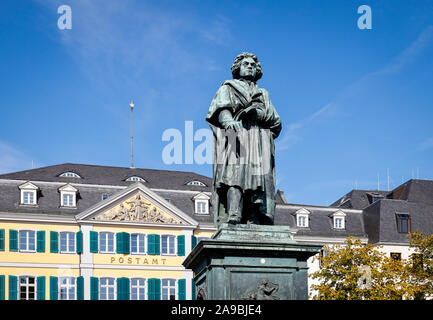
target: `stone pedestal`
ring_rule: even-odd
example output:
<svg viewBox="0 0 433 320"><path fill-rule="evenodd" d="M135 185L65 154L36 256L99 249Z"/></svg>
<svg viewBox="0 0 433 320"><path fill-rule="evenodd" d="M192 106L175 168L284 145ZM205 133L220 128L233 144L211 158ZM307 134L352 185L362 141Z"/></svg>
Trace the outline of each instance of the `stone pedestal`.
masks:
<svg viewBox="0 0 433 320"><path fill-rule="evenodd" d="M211 239L201 240L182 264L187 268L193 270L196 287L196 298L214 300L238 300L242 299L251 300L308 300L307 267L307 259L319 252L322 246L295 242L288 226L242 225L223 224Z"/></svg>

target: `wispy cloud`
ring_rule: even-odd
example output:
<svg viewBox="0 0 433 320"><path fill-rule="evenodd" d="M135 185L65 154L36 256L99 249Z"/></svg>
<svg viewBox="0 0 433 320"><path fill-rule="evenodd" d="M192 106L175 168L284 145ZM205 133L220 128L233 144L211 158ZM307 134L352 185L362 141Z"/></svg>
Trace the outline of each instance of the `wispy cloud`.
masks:
<svg viewBox="0 0 433 320"><path fill-rule="evenodd" d="M28 155L7 143L3 141L0 141L0 173L6 173L18 171L27 169L31 168L32 161Z"/></svg>
<svg viewBox="0 0 433 320"><path fill-rule="evenodd" d="M280 151L281 150L285 150L290 148L303 139L300 135L300 131L311 123L315 120L326 115L332 108L332 104L328 104L323 107L319 109L304 119L300 121L289 124L282 137L276 143L276 150Z"/></svg>
<svg viewBox="0 0 433 320"><path fill-rule="evenodd" d="M431 137L421 142L418 146L417 150L420 151L424 151L433 148L433 137Z"/></svg>

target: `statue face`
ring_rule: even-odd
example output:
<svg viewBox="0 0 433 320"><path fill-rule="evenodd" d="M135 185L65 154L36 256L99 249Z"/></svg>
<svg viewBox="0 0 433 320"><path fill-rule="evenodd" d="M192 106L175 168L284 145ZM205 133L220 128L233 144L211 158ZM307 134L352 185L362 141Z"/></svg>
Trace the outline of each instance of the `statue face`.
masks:
<svg viewBox="0 0 433 320"><path fill-rule="evenodd" d="M248 58L243 59L240 66L239 74L240 78L242 78L252 80L256 77L257 70L256 65L256 63L253 58L248 57Z"/></svg>

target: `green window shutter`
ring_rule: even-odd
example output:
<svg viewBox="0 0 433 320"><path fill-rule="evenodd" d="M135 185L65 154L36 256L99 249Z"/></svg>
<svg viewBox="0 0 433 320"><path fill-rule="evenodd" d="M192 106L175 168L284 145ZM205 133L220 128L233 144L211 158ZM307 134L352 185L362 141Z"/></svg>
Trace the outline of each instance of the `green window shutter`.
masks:
<svg viewBox="0 0 433 320"><path fill-rule="evenodd" d="M45 276L39 276L41 277L37 277L37 300L45 300Z"/></svg>
<svg viewBox="0 0 433 320"><path fill-rule="evenodd" d="M50 279L50 300L58 300L58 277L55 277L51 276Z"/></svg>
<svg viewBox="0 0 433 320"><path fill-rule="evenodd" d="M82 253L83 244L82 241L83 236L82 235L82 231L78 231L76 234L76 253L80 254L81 253Z"/></svg>
<svg viewBox="0 0 433 320"><path fill-rule="evenodd" d="M123 251L125 251L122 253L129 254L130 252L130 234L128 233L124 233L123 245L124 247Z"/></svg>
<svg viewBox="0 0 433 320"><path fill-rule="evenodd" d="M127 278L117 278L117 300L129 300L129 279Z"/></svg>
<svg viewBox="0 0 433 320"><path fill-rule="evenodd" d="M178 236L177 237L177 255L180 256L184 256L185 254L185 235L180 235Z"/></svg>
<svg viewBox="0 0 433 320"><path fill-rule="evenodd" d="M9 300L17 300L17 277L15 276L9 276L9 281L8 279L9 285Z"/></svg>
<svg viewBox="0 0 433 320"><path fill-rule="evenodd" d="M53 253L58 253L58 232L52 231L50 231L50 252Z"/></svg>
<svg viewBox="0 0 433 320"><path fill-rule="evenodd" d="M186 300L186 279L179 279L178 282L178 300Z"/></svg>
<svg viewBox="0 0 433 320"><path fill-rule="evenodd" d="M45 231L37 231L37 252L45 252Z"/></svg>
<svg viewBox="0 0 433 320"><path fill-rule="evenodd" d="M5 300L5 277L4 275L0 275L0 300Z"/></svg>
<svg viewBox="0 0 433 320"><path fill-rule="evenodd" d="M91 286L90 290L91 288L90 294L91 292L91 300L99 300L99 279L96 277L91 277L90 282Z"/></svg>
<svg viewBox="0 0 433 320"><path fill-rule="evenodd" d="M0 229L0 251L4 251L5 249L5 231L4 229Z"/></svg>
<svg viewBox="0 0 433 320"><path fill-rule="evenodd" d="M148 280L148 300L161 300L161 281L162 280L153 278Z"/></svg>
<svg viewBox="0 0 433 320"><path fill-rule="evenodd" d="M156 236L158 235L153 234L149 234L148 237L148 254L151 255L156 255Z"/></svg>
<svg viewBox="0 0 433 320"><path fill-rule="evenodd" d="M77 285L76 289L78 291L76 292L77 300L84 300L84 281L83 276L78 276L76 280Z"/></svg>
<svg viewBox="0 0 433 320"><path fill-rule="evenodd" d="M9 250L12 251L18 251L18 231L14 230L9 230Z"/></svg>
<svg viewBox="0 0 433 320"><path fill-rule="evenodd" d="M130 250L130 237L129 233L123 232L121 232L116 234L116 252L118 253L129 254Z"/></svg>
<svg viewBox="0 0 433 320"><path fill-rule="evenodd" d="M94 231L90 231L90 252L93 253L98 253L98 232Z"/></svg>
<svg viewBox="0 0 433 320"><path fill-rule="evenodd" d="M193 235L191 237L191 250L193 250L197 244L197 237Z"/></svg>
<svg viewBox="0 0 433 320"><path fill-rule="evenodd" d="M192 285L192 295L191 300L196 300L196 291L195 280L193 279L191 279Z"/></svg>
<svg viewBox="0 0 433 320"><path fill-rule="evenodd" d="M155 234L155 244L154 242L155 250L154 248L155 255L160 255L160 236L159 234Z"/></svg>

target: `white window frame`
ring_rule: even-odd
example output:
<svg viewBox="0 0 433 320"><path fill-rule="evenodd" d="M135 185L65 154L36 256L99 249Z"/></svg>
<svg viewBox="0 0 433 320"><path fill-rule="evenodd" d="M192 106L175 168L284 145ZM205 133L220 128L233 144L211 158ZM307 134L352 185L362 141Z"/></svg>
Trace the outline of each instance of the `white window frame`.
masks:
<svg viewBox="0 0 433 320"><path fill-rule="evenodd" d="M146 255L147 253L147 234L143 233L139 233L135 232L136 233L131 233L130 238L130 254L133 255ZM133 252L132 248L132 244L133 240L132 239L134 235L141 237L141 236L144 237L144 252ZM139 247L137 242L137 244L137 250Z"/></svg>
<svg viewBox="0 0 433 320"><path fill-rule="evenodd" d="M112 254L116 252L116 235L114 232L110 231L100 231L98 237L98 245L99 253L106 254ZM102 237L100 237L104 234L111 234L113 237L113 251L103 250L102 251L101 241ZM106 243L106 247L108 250L108 241ZM108 236L107 239L108 240Z"/></svg>
<svg viewBox="0 0 433 320"><path fill-rule="evenodd" d="M75 254L76 252L76 232L72 231L68 231L66 230L64 231L59 231L58 235L59 251L60 253L67 254ZM72 236L74 247L72 251L70 250L69 241L69 236L67 236L67 246L66 244L67 250L65 251L62 250L62 243L61 238L62 240L62 234L67 234L71 236Z"/></svg>
<svg viewBox="0 0 433 320"><path fill-rule="evenodd" d="M309 228L309 219L310 211L304 208L301 208L295 212L296 222L296 226L300 228ZM301 218L305 219L305 225L301 225Z"/></svg>
<svg viewBox="0 0 433 320"><path fill-rule="evenodd" d="M132 176L128 178L127 177L126 181L141 182L146 182L146 180L138 176Z"/></svg>
<svg viewBox="0 0 433 320"><path fill-rule="evenodd" d="M34 275L27 274L17 275L17 296L18 294L17 300L37 300L37 277ZM34 283L32 285L26 284L23 286L27 288L27 292L26 293L27 299L21 299L21 278L32 278L34 279ZM31 286L35 287L34 288L34 293L33 291L34 297L33 299L28 299L29 292L28 288Z"/></svg>
<svg viewBox="0 0 433 320"><path fill-rule="evenodd" d="M37 249L37 234L36 230L28 229L21 229L23 230L18 230L18 248L19 252L28 253L35 253ZM29 243L29 238L27 235L26 240L26 249L21 249L21 242L22 244L21 237L21 233L23 232L33 232L34 236L34 249L32 250L28 249L29 247L30 241Z"/></svg>
<svg viewBox="0 0 433 320"><path fill-rule="evenodd" d="M136 300L147 300L148 286L148 282L146 278L142 277L133 277L129 279L130 281L130 295L129 299L132 300L133 282L135 280L143 280L144 282L144 299L133 299ZM139 297L138 291L137 293L137 297ZM137 288L140 288L138 285Z"/></svg>
<svg viewBox="0 0 433 320"><path fill-rule="evenodd" d="M333 221L332 220L333 228L333 229L338 230L344 230L346 227L346 223L345 218L346 220L346 214L341 210L339 210L330 215L332 217ZM338 221L341 220L341 224L337 224L337 220Z"/></svg>
<svg viewBox="0 0 433 320"><path fill-rule="evenodd" d="M162 256L175 256L176 254L177 240L177 236L172 234L161 234L160 237L160 246L161 250L160 251ZM174 238L173 245L173 253L170 253L169 250L170 246L170 242L167 242L167 249L168 253L163 253L163 238L166 238L164 237L173 238Z"/></svg>
<svg viewBox="0 0 433 320"><path fill-rule="evenodd" d="M189 182L188 181L187 185L194 186L206 186L204 187L208 186L202 182L198 180L193 180Z"/></svg>
<svg viewBox="0 0 433 320"><path fill-rule="evenodd" d="M69 184L66 184L58 189L60 193L60 206L64 208L76 208L76 197L78 190L76 188ZM72 205L64 202L64 197L65 195L70 196L72 196Z"/></svg>
<svg viewBox="0 0 433 320"><path fill-rule="evenodd" d="M198 214L209 214L209 201L207 200L195 200L195 213ZM204 212L200 211L199 208L199 204L204 204Z"/></svg>
<svg viewBox="0 0 433 320"><path fill-rule="evenodd" d="M171 278L162 278L161 281L161 300L171 300L169 299L164 299L164 281L174 281L174 300L177 300L178 298L178 283L177 279ZM170 285L169 289L172 288ZM170 296L169 294L168 297Z"/></svg>
<svg viewBox="0 0 433 320"><path fill-rule="evenodd" d="M104 276L99 278L99 300L116 300L117 295L117 291L116 278L111 276ZM109 288L113 287L113 299L103 299L101 297L102 293L102 289L103 287L108 289ZM105 279L113 280L113 285L102 285L102 280ZM107 298L108 298L108 294L107 294ZM106 292L108 293L108 291Z"/></svg>
<svg viewBox="0 0 433 320"><path fill-rule="evenodd" d="M39 188L31 182L27 182L19 186L20 192L20 203L21 205L32 206L36 206L38 201L37 196L37 192ZM32 195L33 202L25 202L26 196L25 198L25 193L28 193Z"/></svg>
<svg viewBox="0 0 433 320"><path fill-rule="evenodd" d="M58 280L58 299L61 300L77 300L77 281L76 277L72 276L60 276ZM61 291L64 286L66 289L66 299L62 299L61 292ZM70 294L70 289L73 288L73 299L71 299ZM63 285L62 282L63 279L66 279L67 281L66 285ZM70 282L71 278L72 279L74 280L74 284L72 285Z"/></svg>
<svg viewBox="0 0 433 320"><path fill-rule="evenodd" d="M77 174L71 171L67 171L69 172L65 172L59 175L59 177L63 177L76 178L80 178L82 177Z"/></svg>

